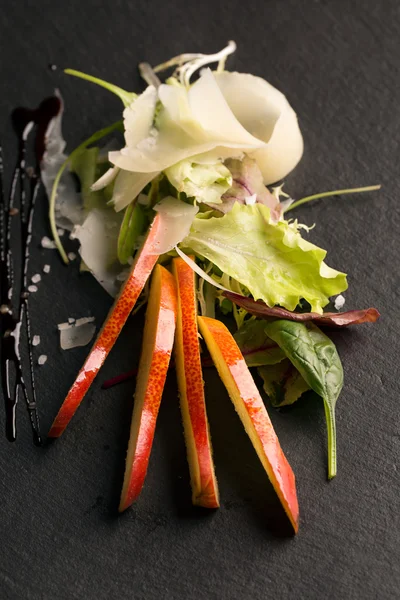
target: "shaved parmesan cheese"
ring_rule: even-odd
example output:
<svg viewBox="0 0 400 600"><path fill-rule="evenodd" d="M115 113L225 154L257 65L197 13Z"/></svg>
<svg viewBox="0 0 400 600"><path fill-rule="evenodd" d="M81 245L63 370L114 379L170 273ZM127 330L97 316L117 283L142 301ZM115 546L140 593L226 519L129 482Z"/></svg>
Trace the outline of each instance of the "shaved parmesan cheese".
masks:
<svg viewBox="0 0 400 600"><path fill-rule="evenodd" d="M92 192L93 191L98 191L104 188L108 185L114 180L117 175L119 171L118 167L114 166L106 171L91 187Z"/></svg>
<svg viewBox="0 0 400 600"><path fill-rule="evenodd" d="M62 134L63 102L62 107L59 113L50 123L47 129L45 137L46 149L41 164L41 178L44 184L48 198L50 198L54 181L57 174L61 166L65 161L67 157L64 152L66 144ZM83 219L83 215L82 204L80 194L76 188L76 183L72 174L66 169L61 179L58 189L56 205L56 220L57 226L71 231L75 224L81 223Z"/></svg>
<svg viewBox="0 0 400 600"><path fill-rule="evenodd" d="M77 319L75 323L71 323L75 320L70 318L69 317L68 322L58 324L58 328L60 332L60 346L62 350L66 350L87 345L92 339L95 333L96 328L94 324L94 317L82 317L84 318Z"/></svg>
<svg viewBox="0 0 400 600"><path fill-rule="evenodd" d="M303 141L297 120L296 114L283 94L273 86L263 79L246 73L241 73L224 71L215 74L216 81L225 99L236 118L251 134L265 143L263 147L249 154L255 159L262 172L265 184L271 184L283 178L297 165L303 154Z"/></svg>
<svg viewBox="0 0 400 600"><path fill-rule="evenodd" d="M82 325L84 325L88 323L92 323L96 320L95 319L94 317L84 317L76 320L75 325L78 327Z"/></svg>
<svg viewBox="0 0 400 600"><path fill-rule="evenodd" d="M194 218L198 211L198 207L186 203L171 197L167 197L157 204L154 208L162 217L160 231L153 245L153 252L157 254L163 254L170 251L188 235Z"/></svg>
<svg viewBox="0 0 400 600"><path fill-rule="evenodd" d="M122 265L118 262L117 253L117 237L114 232L119 230L122 216L109 209L103 210L95 208L90 212L82 225L75 228L73 232L74 239L78 239L81 245L79 251L81 257L87 267L98 281L110 295L115 296L120 288L120 284L115 279L122 270ZM108 223L113 220L116 224L116 228L110 229Z"/></svg>
<svg viewBox="0 0 400 600"><path fill-rule="evenodd" d="M126 134L126 147L118 152L110 152L109 158L112 163L124 170L135 172L137 176L159 172L187 158L219 148L229 148L228 156L232 155L232 149L251 150L264 147L265 143L246 130L233 113L220 90L211 71L207 68L201 76L189 89L163 84L158 88L158 96L163 108L158 116L161 126L155 131L150 129L148 135L138 142L136 137ZM128 113L124 128L133 129ZM140 98L132 105L137 107Z"/></svg>

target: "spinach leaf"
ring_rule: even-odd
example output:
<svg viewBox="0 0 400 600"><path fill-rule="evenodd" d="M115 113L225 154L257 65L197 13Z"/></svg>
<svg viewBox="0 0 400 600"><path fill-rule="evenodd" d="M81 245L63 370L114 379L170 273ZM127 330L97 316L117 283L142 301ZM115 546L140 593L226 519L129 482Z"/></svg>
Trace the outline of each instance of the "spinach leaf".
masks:
<svg viewBox="0 0 400 600"><path fill-rule="evenodd" d="M126 264L133 255L136 243L139 236L143 233L146 223L146 218L140 205L136 203L132 203L126 208L118 239L118 258L121 264Z"/></svg>
<svg viewBox="0 0 400 600"><path fill-rule="evenodd" d="M335 346L331 340L313 323L302 323L284 320L279 320L266 324L265 330L268 336L276 342L312 389L323 398L328 434L328 475L329 479L333 478L337 472L335 405L343 385L343 371L340 359Z"/></svg>
<svg viewBox="0 0 400 600"><path fill-rule="evenodd" d="M244 322L235 334L234 337L249 367L256 367L264 365L273 365L279 362L285 358L285 353L275 342L268 337L265 331L266 321L262 320L251 319Z"/></svg>
<svg viewBox="0 0 400 600"><path fill-rule="evenodd" d="M311 388L298 371L288 359L285 359L277 365L267 365L258 367L258 374L262 377L264 385L264 389L274 407L280 407L292 404L297 401L304 392Z"/></svg>

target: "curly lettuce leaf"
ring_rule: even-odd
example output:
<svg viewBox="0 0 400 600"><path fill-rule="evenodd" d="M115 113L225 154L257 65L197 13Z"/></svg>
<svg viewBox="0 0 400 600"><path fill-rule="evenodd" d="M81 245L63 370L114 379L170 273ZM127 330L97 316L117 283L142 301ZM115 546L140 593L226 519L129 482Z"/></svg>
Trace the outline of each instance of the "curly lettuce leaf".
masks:
<svg viewBox="0 0 400 600"><path fill-rule="evenodd" d="M164 172L170 182L178 192L185 193L187 197L193 197L199 202L218 204L222 203L221 196L232 186L232 177L230 172L222 163L206 164L195 163L190 160L184 160L166 169Z"/></svg>
<svg viewBox="0 0 400 600"><path fill-rule="evenodd" d="M330 296L336 295L347 289L346 275L327 266L324 261L326 251L303 239L297 229L287 221L271 222L269 208L260 204L249 206L243 206L236 203L229 213L219 218L195 219L189 234L181 244L186 248L209 260L224 273L232 277L247 288L255 300L261 299L269 306L280 305L293 311L303 298L309 303L313 312L321 313L324 306L328 304Z"/></svg>

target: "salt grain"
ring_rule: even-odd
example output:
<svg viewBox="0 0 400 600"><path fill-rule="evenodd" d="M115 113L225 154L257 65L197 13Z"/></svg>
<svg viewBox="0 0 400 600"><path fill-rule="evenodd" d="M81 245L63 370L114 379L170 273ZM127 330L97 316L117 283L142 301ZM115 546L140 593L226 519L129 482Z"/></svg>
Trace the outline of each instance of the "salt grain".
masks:
<svg viewBox="0 0 400 600"><path fill-rule="evenodd" d="M40 336L38 335L34 335L32 341L32 346L38 346L40 343Z"/></svg>
<svg viewBox="0 0 400 600"><path fill-rule="evenodd" d="M34 293L38 291L38 287L35 285L30 285L29 287L28 285L28 290L30 293Z"/></svg>
<svg viewBox="0 0 400 600"><path fill-rule="evenodd" d="M40 282L41 280L41 276L40 274L36 274L32 276L31 281L35 284Z"/></svg>
<svg viewBox="0 0 400 600"><path fill-rule="evenodd" d="M50 273L51 268L50 265L46 264L43 267L43 272L47 274Z"/></svg>
<svg viewBox="0 0 400 600"><path fill-rule="evenodd" d="M340 310L344 305L345 304L345 300L344 296L340 294L340 295L337 296L334 302L334 306L336 310Z"/></svg>
<svg viewBox="0 0 400 600"><path fill-rule="evenodd" d="M76 254L73 252L69 252L68 254L68 258L71 262L72 261L76 259Z"/></svg>
<svg viewBox="0 0 400 600"><path fill-rule="evenodd" d="M38 364L40 365L44 365L46 363L47 359L47 355L40 355L38 359Z"/></svg>
<svg viewBox="0 0 400 600"><path fill-rule="evenodd" d="M75 318L70 318L72 317L68 318L68 322L69 324L73 324L75 322Z"/></svg>
<svg viewBox="0 0 400 600"><path fill-rule="evenodd" d="M49 239L47 236L44 236L41 241L41 244L43 248L48 249L56 249L56 245L54 241Z"/></svg>

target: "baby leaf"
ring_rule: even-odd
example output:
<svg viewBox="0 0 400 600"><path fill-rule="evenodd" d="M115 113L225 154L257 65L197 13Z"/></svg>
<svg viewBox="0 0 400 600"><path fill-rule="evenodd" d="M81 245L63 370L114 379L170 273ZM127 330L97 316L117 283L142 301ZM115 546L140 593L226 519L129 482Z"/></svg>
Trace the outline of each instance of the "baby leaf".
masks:
<svg viewBox="0 0 400 600"><path fill-rule="evenodd" d="M298 370L308 385L319 395L323 398L328 434L328 474L329 480L336 475L336 438L335 405L343 385L343 371L340 359L334 344L317 326L312 323L307 324L283 320L278 320L267 324L265 328L267 335L273 339L281 348L292 363Z"/></svg>
<svg viewBox="0 0 400 600"><path fill-rule="evenodd" d="M274 407L280 407L292 404L298 400L304 392L310 389L310 387L298 371L288 359L285 359L277 365L267 365L258 367L258 372L264 383L263 387L271 402Z"/></svg>
<svg viewBox="0 0 400 600"><path fill-rule="evenodd" d="M227 290L222 294L227 298L251 314L262 319L282 319L301 322L313 321L322 326L331 327L343 327L370 322L376 322L380 315L379 311L374 308L347 311L334 313L328 312L321 314L313 312L303 313L290 311L278 306L269 307L262 301L253 299L249 297Z"/></svg>
<svg viewBox="0 0 400 600"><path fill-rule="evenodd" d="M249 367L256 367L264 365L274 365L285 359L285 354L277 344L273 340L269 338L265 332L265 321L251 319L244 322L235 334L234 337Z"/></svg>
<svg viewBox="0 0 400 600"><path fill-rule="evenodd" d="M146 218L140 205L136 203L132 203L126 208L118 239L118 258L121 264L127 264L129 258L133 256L137 239L143 232L146 222Z"/></svg>

